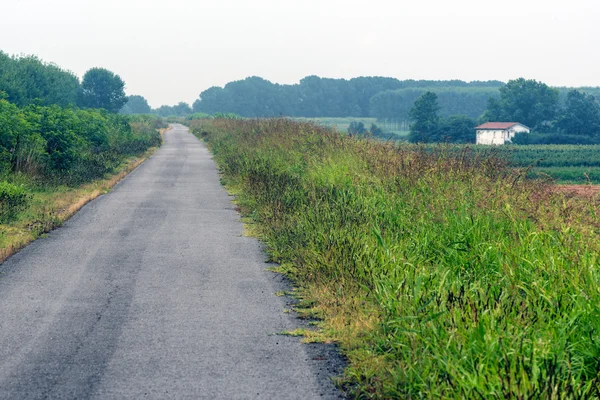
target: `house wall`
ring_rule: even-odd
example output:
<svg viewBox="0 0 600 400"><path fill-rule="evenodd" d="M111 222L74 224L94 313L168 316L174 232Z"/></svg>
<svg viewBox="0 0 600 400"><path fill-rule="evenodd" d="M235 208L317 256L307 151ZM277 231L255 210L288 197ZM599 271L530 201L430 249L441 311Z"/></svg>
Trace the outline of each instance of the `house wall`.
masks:
<svg viewBox="0 0 600 400"><path fill-rule="evenodd" d="M476 135L476 144L493 145L499 145L504 144L507 139L509 139L509 132L506 130L477 130Z"/></svg>
<svg viewBox="0 0 600 400"><path fill-rule="evenodd" d="M495 145L501 145L511 141L515 134L522 132L528 133L531 131L529 129L519 124L518 124L506 130L477 130L476 135L476 144Z"/></svg>

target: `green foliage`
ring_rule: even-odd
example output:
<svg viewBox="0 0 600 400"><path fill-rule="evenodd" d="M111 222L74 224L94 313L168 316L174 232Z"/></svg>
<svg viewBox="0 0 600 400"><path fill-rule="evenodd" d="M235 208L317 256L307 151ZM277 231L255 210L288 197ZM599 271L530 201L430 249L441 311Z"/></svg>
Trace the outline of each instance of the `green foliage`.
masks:
<svg viewBox="0 0 600 400"><path fill-rule="evenodd" d="M351 122L347 130L347 133L351 135L361 135L367 132L367 130L365 127L363 122L358 122L354 121L352 122Z"/></svg>
<svg viewBox="0 0 600 400"><path fill-rule="evenodd" d="M507 157L513 165L524 167L534 165L544 167L569 167L573 166L596 167L600 167L600 146L596 145L535 145L527 146L509 145L496 150L496 154L502 155Z"/></svg>
<svg viewBox="0 0 600 400"><path fill-rule="evenodd" d="M490 98L487 110L483 118L487 121L495 121L518 122L535 129L538 129L543 126L552 122L557 116L559 95L558 90L552 88L541 82L521 78L509 81L505 86L500 89L500 99Z"/></svg>
<svg viewBox="0 0 600 400"><path fill-rule="evenodd" d="M195 112L186 116L186 120L190 121L193 120L206 119L210 119L213 117L210 115L205 113L199 112Z"/></svg>
<svg viewBox="0 0 600 400"><path fill-rule="evenodd" d="M528 171L528 177L533 178L547 179L549 177L558 182L572 184L587 184L600 185L600 167L591 167L569 166L567 167L545 167L535 168Z"/></svg>
<svg viewBox="0 0 600 400"><path fill-rule="evenodd" d="M10 182L0 181L0 223L5 223L9 222L15 218L17 214L25 209L31 199L31 194L22 186L9 183Z"/></svg>
<svg viewBox="0 0 600 400"><path fill-rule="evenodd" d="M234 113L216 113L212 115L213 119L217 119L236 120L240 120L244 119L244 118Z"/></svg>
<svg viewBox="0 0 600 400"><path fill-rule="evenodd" d="M184 117L192 113L192 109L186 102L181 102L176 105L170 106L164 105L152 111L162 117Z"/></svg>
<svg viewBox="0 0 600 400"><path fill-rule="evenodd" d="M319 309L337 310L347 303L352 313L346 321L350 325L363 306L375 323L360 325L342 345L350 364L345 376L352 397L363 398L594 398L600 396L600 330L599 215L596 202L562 195L544 184L520 179L520 171L512 171L502 160L465 150L454 154L445 147L397 146L352 138L318 126L278 120L194 121L191 126L195 134L206 138L227 181L237 190L240 207L257 222L272 259L286 265L288 272L304 290L316 284L321 290L305 293L323 293L328 303L318 304Z"/></svg>
<svg viewBox="0 0 600 400"><path fill-rule="evenodd" d="M529 145L525 146L514 144L493 147L482 145L467 146L458 144L445 144L443 148L446 153L455 157L467 151L475 157L486 157L492 155L507 162L509 166L518 170L529 170L529 176L551 178L559 182L582 183L589 183L600 184L599 176L600 172L600 145ZM432 144L424 147L424 151L435 152L440 150L440 144ZM553 135L538 135L544 137Z"/></svg>
<svg viewBox="0 0 600 400"><path fill-rule="evenodd" d="M454 115L465 115L471 118L478 118L486 109L489 98L498 98L500 93L499 89L501 85L490 83L490 87L482 86L471 86L441 87L437 86L425 87L419 87L387 91L383 91L370 98L370 115L380 120L407 121L415 100L428 91L434 92L438 97L438 103L440 107L440 115L445 118Z"/></svg>
<svg viewBox="0 0 600 400"><path fill-rule="evenodd" d="M309 76L302 79L299 84L291 85L274 84L259 77L250 77L240 81L230 82L222 88L213 87L202 92L193 106L194 111L212 114L216 112L232 112L245 117L276 117L280 116L301 117L362 117L395 118L400 116L374 111L374 106L371 102L371 98L381 92L401 89L420 88L420 92L406 103L406 116L416 98L426 90L436 91L445 87L461 91L457 96L466 98L461 90L471 89L475 91L482 87L492 88L496 91L503 84L497 81L485 82L441 81L420 81L408 80L402 81L393 78L377 77L360 77L348 80L322 78L315 76ZM463 109L452 107L456 103L456 97L439 95L445 104L451 107L448 111L452 114L464 113ZM475 111L479 115L485 108L485 103L491 92L488 90L485 95L479 95L479 111ZM471 104L464 106L471 111Z"/></svg>
<svg viewBox="0 0 600 400"><path fill-rule="evenodd" d="M137 95L127 96L127 101L125 105L118 111L122 114L151 114L152 110L147 101L143 96Z"/></svg>
<svg viewBox="0 0 600 400"><path fill-rule="evenodd" d="M522 132L516 134L511 141L514 144L525 145L548 144L554 144L559 145L563 144L584 145L600 144L600 138L581 135L574 135L558 133L542 134L526 133Z"/></svg>
<svg viewBox="0 0 600 400"><path fill-rule="evenodd" d="M131 123L141 123L152 127L156 129L166 128L168 125L163 118L155 114L135 114L133 115L128 115L124 118Z"/></svg>
<svg viewBox="0 0 600 400"><path fill-rule="evenodd" d="M78 98L78 106L85 108L102 108L114 113L118 112L127 103L127 98L124 91L125 83L119 76L108 70L103 68L92 68L84 74Z"/></svg>
<svg viewBox="0 0 600 400"><path fill-rule="evenodd" d="M369 134L373 136L374 137L380 137L384 135L384 133L383 129L379 127L375 124L371 124L370 128L369 129Z"/></svg>
<svg viewBox="0 0 600 400"><path fill-rule="evenodd" d="M155 128L155 117L138 117L137 131L133 131L126 118L103 110L82 110L60 107L55 105L46 107L32 105L21 108L0 99L0 177L6 177L18 173L23 173L46 181L51 180L72 184L76 184L98 178L111 171L119 164L124 157L141 153L151 146L160 145L161 138ZM143 118L152 118L151 122L143 121Z"/></svg>
<svg viewBox="0 0 600 400"><path fill-rule="evenodd" d="M11 57L0 51L0 91L5 93L0 99L4 99L19 106L23 106L31 104L48 105L56 104L62 106L72 105L76 103L80 84L78 79L72 72L66 71L53 64L45 63L34 56Z"/></svg>
<svg viewBox="0 0 600 400"><path fill-rule="evenodd" d="M577 90L572 90L568 92L564 110L561 113L556 123L556 127L562 132L567 134L576 135L597 136L600 140L600 105L594 96L583 93Z"/></svg>
<svg viewBox="0 0 600 400"><path fill-rule="evenodd" d="M413 122L410 128L409 141L414 142L422 142L426 143L431 142L435 142L439 126L439 118L438 113L440 108L437 102L437 96L435 93L427 91L415 101L414 105L409 114L410 118Z"/></svg>
<svg viewBox="0 0 600 400"><path fill-rule="evenodd" d="M474 127L476 126L476 122L472 119L463 115L456 115L441 120L438 129L437 142L452 143L475 143L476 137Z"/></svg>

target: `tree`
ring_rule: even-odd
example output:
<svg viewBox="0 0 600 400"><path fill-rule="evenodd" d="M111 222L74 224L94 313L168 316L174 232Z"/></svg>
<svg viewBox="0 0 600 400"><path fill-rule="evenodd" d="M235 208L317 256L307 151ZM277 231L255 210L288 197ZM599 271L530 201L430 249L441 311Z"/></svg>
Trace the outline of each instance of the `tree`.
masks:
<svg viewBox="0 0 600 400"><path fill-rule="evenodd" d="M121 108L120 113L123 114L148 114L152 112L152 110L147 101L143 96L137 95L127 96L127 103Z"/></svg>
<svg viewBox="0 0 600 400"><path fill-rule="evenodd" d="M441 142L464 143L475 143L476 139L475 129L476 122L472 119L464 115L454 115L441 121L436 135L437 141Z"/></svg>
<svg viewBox="0 0 600 400"><path fill-rule="evenodd" d="M108 70L103 68L92 68L85 73L82 83L78 101L79 106L83 108L102 108L115 113L119 111L124 106L127 101L124 90L125 83L119 76Z"/></svg>
<svg viewBox="0 0 600 400"><path fill-rule="evenodd" d="M180 116L184 116L188 115L192 113L192 108L187 103L183 102L179 102L178 104L172 107L172 109L174 113L174 115Z"/></svg>
<svg viewBox="0 0 600 400"><path fill-rule="evenodd" d="M583 93L577 90L570 90L567 95L565 107L558 119L555 126L562 132L566 134L591 136L600 135L600 105L596 100L594 96Z"/></svg>
<svg viewBox="0 0 600 400"><path fill-rule="evenodd" d="M56 104L62 106L75 105L80 84L78 78L72 73L64 70L53 64L46 63L34 56L28 56L12 57L0 51L0 91L5 92L6 99L10 102L19 106L23 106L31 104L49 105Z"/></svg>
<svg viewBox="0 0 600 400"><path fill-rule="evenodd" d="M176 105L172 106L164 105L157 109L153 110L153 112L163 117L176 116L186 116L192 113L192 108L186 102L181 102Z"/></svg>
<svg viewBox="0 0 600 400"><path fill-rule="evenodd" d="M383 134L383 129L379 127L375 124L371 124L369 131L370 134L375 137L382 136Z"/></svg>
<svg viewBox="0 0 600 400"><path fill-rule="evenodd" d="M437 96L435 93L428 91L422 95L415 101L414 105L410 111L409 115L413 123L410 127L410 131L408 140L412 142L428 142L433 141L434 137L438 131L439 119L438 113L440 109L437 100Z"/></svg>
<svg viewBox="0 0 600 400"><path fill-rule="evenodd" d="M353 135L361 135L367 132L363 122L360 122L354 121L352 122L351 122L347 130L348 134Z"/></svg>
<svg viewBox="0 0 600 400"><path fill-rule="evenodd" d="M507 85L500 89L500 99L489 98L488 107L483 118L488 121L519 122L535 129L548 124L556 118L558 107L559 94L558 90L552 88L541 82L521 78L507 82Z"/></svg>

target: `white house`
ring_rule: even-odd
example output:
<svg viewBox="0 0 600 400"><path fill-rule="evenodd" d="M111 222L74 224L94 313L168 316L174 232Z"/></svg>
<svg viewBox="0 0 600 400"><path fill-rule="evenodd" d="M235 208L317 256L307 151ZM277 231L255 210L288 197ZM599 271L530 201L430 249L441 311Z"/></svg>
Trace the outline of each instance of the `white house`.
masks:
<svg viewBox="0 0 600 400"><path fill-rule="evenodd" d="M522 124L514 122L488 122L476 127L476 144L495 145L501 145L511 141L515 134L523 132L529 134L531 129Z"/></svg>

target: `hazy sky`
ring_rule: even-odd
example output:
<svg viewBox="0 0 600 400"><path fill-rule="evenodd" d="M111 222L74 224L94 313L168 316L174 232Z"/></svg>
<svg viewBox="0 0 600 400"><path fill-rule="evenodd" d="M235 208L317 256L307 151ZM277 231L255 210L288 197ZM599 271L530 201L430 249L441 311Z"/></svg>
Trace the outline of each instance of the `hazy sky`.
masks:
<svg viewBox="0 0 600 400"><path fill-rule="evenodd" d="M33 54L82 76L89 67L105 67L117 73L125 80L127 93L144 95L153 107L185 101L192 103L204 89L254 75L279 83L295 83L306 75L341 78L361 76L388 76L403 79L420 79L507 80L519 77L534 78L556 86L600 86L600 2L596 0L507 0L497 1L475 0L371 0L367 1L339 0L217 0L0 0L0 50L12 54Z"/></svg>

